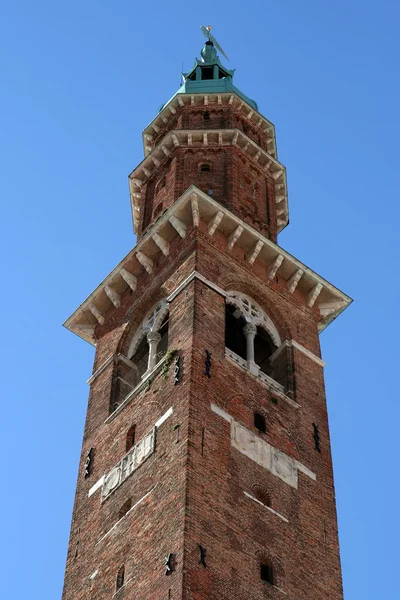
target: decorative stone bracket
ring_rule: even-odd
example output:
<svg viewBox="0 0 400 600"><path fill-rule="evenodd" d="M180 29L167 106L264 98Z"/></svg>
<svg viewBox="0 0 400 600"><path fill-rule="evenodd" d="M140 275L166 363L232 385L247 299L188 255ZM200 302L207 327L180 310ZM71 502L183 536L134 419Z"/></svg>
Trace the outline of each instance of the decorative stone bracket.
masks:
<svg viewBox="0 0 400 600"><path fill-rule="evenodd" d="M206 223L209 235L213 236L217 230L225 236L228 250L237 244L243 250L250 268L256 260L267 267L265 282L272 280L278 273L287 283L287 294L291 296L296 293L297 299L304 297L304 308L311 309L317 305L320 314L319 331L321 331L352 302L350 298L281 248L209 196L194 186L190 186L182 195L154 224L137 245L82 304L64 324L69 329L90 343L94 343L94 328L104 323L109 310L113 310L128 287L137 294L142 294L142 289L136 289L139 276L155 270L159 260L166 253L160 248L162 239L169 243L177 236L184 237L191 226L195 227L202 221ZM158 244L153 240L156 233Z"/></svg>

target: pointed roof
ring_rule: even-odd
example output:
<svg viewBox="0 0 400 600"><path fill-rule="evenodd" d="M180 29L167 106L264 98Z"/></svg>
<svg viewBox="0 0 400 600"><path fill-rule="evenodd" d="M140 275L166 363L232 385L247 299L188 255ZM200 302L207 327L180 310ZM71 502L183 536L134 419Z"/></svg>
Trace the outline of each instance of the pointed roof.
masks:
<svg viewBox="0 0 400 600"><path fill-rule="evenodd" d="M249 105L256 110L258 110L257 103L241 92L237 87L233 85L233 79L235 70L230 70L223 66L219 58L213 42L209 38L205 43L201 51L201 59L196 58L193 68L187 73L182 73L183 80L183 84L174 95L166 104L178 94L215 93L233 92L243 99ZM161 106L160 111L164 108L165 104Z"/></svg>

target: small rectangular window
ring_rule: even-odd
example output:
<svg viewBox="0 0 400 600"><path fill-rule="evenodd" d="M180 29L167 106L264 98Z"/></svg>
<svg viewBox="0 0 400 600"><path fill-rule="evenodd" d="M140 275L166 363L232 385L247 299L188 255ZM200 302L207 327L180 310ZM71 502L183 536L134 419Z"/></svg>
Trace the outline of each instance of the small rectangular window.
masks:
<svg viewBox="0 0 400 600"><path fill-rule="evenodd" d="M254 425L260 432L265 433L266 431L266 421L264 416L260 413L255 412L254 415Z"/></svg>
<svg viewBox="0 0 400 600"><path fill-rule="evenodd" d="M272 585L274 584L273 574L273 570L272 565L268 564L262 564L260 570L260 575L262 580Z"/></svg>

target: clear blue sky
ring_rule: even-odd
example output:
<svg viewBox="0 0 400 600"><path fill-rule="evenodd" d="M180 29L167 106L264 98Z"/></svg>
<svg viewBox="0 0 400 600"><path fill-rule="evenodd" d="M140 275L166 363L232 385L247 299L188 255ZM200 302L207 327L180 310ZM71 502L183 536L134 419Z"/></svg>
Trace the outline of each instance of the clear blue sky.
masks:
<svg viewBox="0 0 400 600"><path fill-rule="evenodd" d="M88 389L85 382L91 372L94 349L60 326L134 244L126 176L142 158L141 131L179 86L182 62L187 70L204 43L198 25L210 25L230 58L229 68L236 68L235 85L258 102L260 111L276 125L279 157L288 169L290 225L279 237L282 246L355 299L353 305L322 334L335 473L346 600L398 599L399 494L398 449L400 415L398 385L399 359L398 296L399 158L399 3L388 0L310 0L191 2L94 1L4 0L0 5L0 98L1 206L0 229L2 288L2 418L0 422L3 468L0 596L14 599L53 600L60 598Z"/></svg>

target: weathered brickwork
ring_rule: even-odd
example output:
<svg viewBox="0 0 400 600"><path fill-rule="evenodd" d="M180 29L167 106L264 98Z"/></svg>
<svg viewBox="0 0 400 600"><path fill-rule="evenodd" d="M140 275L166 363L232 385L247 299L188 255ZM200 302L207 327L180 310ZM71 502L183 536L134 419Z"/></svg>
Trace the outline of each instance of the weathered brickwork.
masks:
<svg viewBox="0 0 400 600"><path fill-rule="evenodd" d="M222 107L216 102L211 101L207 106L192 106L178 107L176 113L154 137L155 144L159 144L169 131L181 129L185 130L208 129L230 129L237 128L243 131L250 139L254 141L263 149L267 149L267 139L265 133L258 128L248 119L241 113L231 105Z"/></svg>
<svg viewBox="0 0 400 600"><path fill-rule="evenodd" d="M190 147L181 145L174 150L172 155L167 157L142 188L142 219L138 232L138 240L150 228L153 222L170 207L173 203L190 185L194 185L226 206L234 213L276 242L277 232L275 201L275 190L272 179L263 172L257 162L250 160L237 147L231 146L221 147L210 145L206 148L199 142L194 141ZM263 149L267 148L266 137L263 132L257 132L254 126L230 107L223 109L213 104L206 107L182 107L172 119L157 133L156 141L161 143L166 134L172 130L181 129L227 129L238 128ZM209 170L201 170L204 165L208 166ZM204 120L204 114L208 114L208 119Z"/></svg>
<svg viewBox="0 0 400 600"><path fill-rule="evenodd" d="M290 597L339 600L342 596L332 473L322 367L294 348L291 353L295 407L279 397L274 404L274 393L265 388L256 378L226 358L224 337L225 303L222 295L196 279L181 291L170 304L170 345L182 358L181 381L174 387L171 367L166 378L158 374L148 390L144 390L114 419L108 422L113 362L95 379L91 387L67 565L64 600L90 597L94 600L113 597L118 566L125 564L127 582L117 596L148 598L175 598L217 599L278 598L282 592L259 580L259 562L267 557L276 562L281 587ZM175 289L195 270L226 291L232 289L250 294L272 318L283 339L294 339L318 356L317 312L303 307L301 299L289 294L279 278L266 285L264 267L256 262L250 271L240 252L227 252L221 235L208 240L203 223L184 240L177 240L170 259L159 265L155 277L143 277L143 296L132 305L129 295L98 330L95 370L110 355L127 351L129 340L150 307ZM316 473L316 482L300 473L298 489L293 489L272 474L231 448L229 423L210 410L212 402L227 412L232 418L254 432L253 413L260 410L266 416L267 430L263 438ZM88 498L90 487L125 454L126 434L134 422L138 441L171 406L174 414L158 429L156 452L102 504L99 490ZM287 519L288 523L246 496L258 485L264 486L271 498L271 507ZM149 496L118 523L118 511L129 497L133 505L149 492ZM176 554L176 571L168 577L164 576L163 561L168 552ZM85 455L90 446L95 449L91 476L83 478ZM323 452L315 452L312 423L318 422ZM206 348L212 352L211 379L204 376ZM199 564L199 544L207 548L207 568ZM179 443L176 431L173 426L179 425ZM99 573L91 581L90 577L98 569Z"/></svg>
<svg viewBox="0 0 400 600"><path fill-rule="evenodd" d="M318 330L321 315L317 304L310 303L310 292L299 286L290 289L287 278L258 257L252 260L240 244L231 243L232 234L221 227L210 232L210 218L196 217L196 203L192 204L193 214L179 235L171 226L167 249L152 260L151 267L135 275L137 290L126 289L93 329L96 348L67 559L63 600L258 600L287 598L293 600L343 600L328 420ZM258 163L234 145L177 144L142 187L139 237L157 235L157 223L192 184L233 213L240 223L248 224L275 243L278 231L274 181ZM233 352L228 343L228 319L245 319L239 310L228 312L227 294L234 292L255 303L272 322L281 344L275 343L270 362L272 377L257 368L246 337L247 359ZM211 98L206 106L180 104L167 123L156 132L153 142L160 145L171 130L239 129L261 148L268 148L265 133L236 109ZM151 339L157 339L157 330L143 329L143 337L148 334L148 368L131 387L133 391L115 403L120 361L134 374L138 368L130 344L152 310L168 302L168 351L151 361ZM156 444L130 475L118 471L119 485L112 483L115 469L128 451L153 431ZM248 319L248 332L263 330ZM262 564L273 575L261 577Z"/></svg>
<svg viewBox="0 0 400 600"><path fill-rule="evenodd" d="M143 186L145 202L143 210L143 234L152 226L153 222L169 208L173 203L190 185L194 185L211 196L249 224L274 241L276 241L276 223L275 192L272 180L263 173L258 166L249 160L236 148L217 148L209 147L206 151L202 146L187 148L180 147L160 168L160 172L155 175ZM210 171L201 171L203 165L207 165Z"/></svg>
<svg viewBox="0 0 400 600"><path fill-rule="evenodd" d="M190 422L194 440L189 447L191 470L188 479L189 503L189 531L185 541L188 559L188 572L184 583L186 591L198 599L213 598L256 599L280 597L281 592L270 588L266 593L265 584L259 579L259 564L262 557L269 556L279 564L283 574L279 586L292 598L342 598L332 474L322 368L300 353L295 352L294 365L296 372L296 400L301 408L295 408L280 400L276 406L271 400L271 393L263 389L253 377L227 361L224 356L224 337L223 300L213 291L203 287L196 296L198 305L194 336L194 366ZM252 416L255 410L265 412L268 432L260 435L270 443L306 465L317 475L316 483L300 473L298 490L293 489L230 447L230 425L210 411L210 402L220 406L236 420L255 432ZM273 508L288 519L288 524L244 495L256 485L265 486L271 496ZM210 572L204 580L198 573L196 543L202 543L208 550ZM213 368L211 381L202 376L204 346L213 348ZM319 422L323 450L320 454L314 450L312 422ZM296 329L296 321L305 318L291 307L291 327ZM201 427L206 427L206 441L202 456L200 441ZM208 305L218 306L220 310L209 311Z"/></svg>

